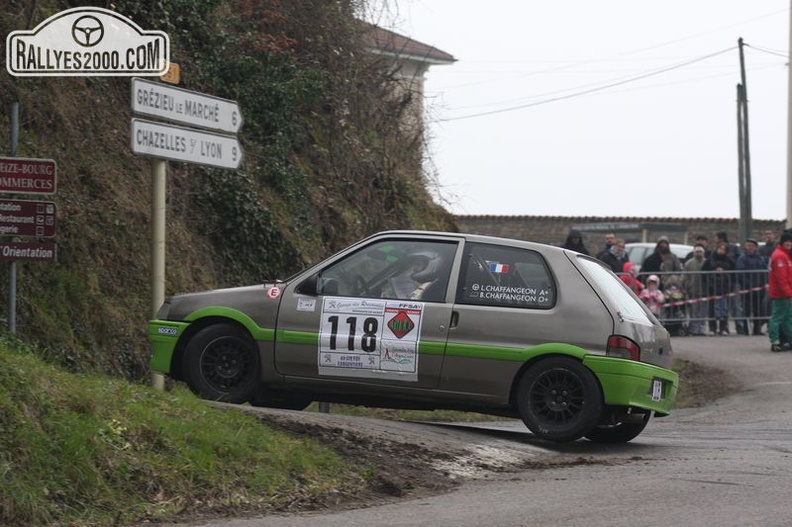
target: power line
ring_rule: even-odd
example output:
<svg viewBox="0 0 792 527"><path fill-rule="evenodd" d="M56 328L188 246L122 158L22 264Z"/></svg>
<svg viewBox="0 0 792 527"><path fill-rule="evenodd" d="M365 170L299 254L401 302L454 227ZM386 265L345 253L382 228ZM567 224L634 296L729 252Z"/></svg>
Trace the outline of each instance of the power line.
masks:
<svg viewBox="0 0 792 527"><path fill-rule="evenodd" d="M447 122L503 113L569 99L601 91L665 73L691 65L726 53L734 50L737 46L733 46L728 48L681 63L673 65L625 79L616 81L605 85L539 101L509 107L501 109L442 119L439 119L440 122Z"/></svg>
<svg viewBox="0 0 792 527"><path fill-rule="evenodd" d="M757 45L752 45L745 43L746 46L756 50L762 52L772 55L784 58L784 59L789 60L789 54L784 52L756 46Z"/></svg>

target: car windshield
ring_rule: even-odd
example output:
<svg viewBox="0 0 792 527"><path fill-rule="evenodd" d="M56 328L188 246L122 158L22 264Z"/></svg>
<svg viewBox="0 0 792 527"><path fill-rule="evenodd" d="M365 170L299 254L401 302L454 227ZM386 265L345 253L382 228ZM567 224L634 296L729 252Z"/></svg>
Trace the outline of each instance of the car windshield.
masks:
<svg viewBox="0 0 792 527"><path fill-rule="evenodd" d="M629 321L652 325L652 321L640 301L636 298L619 278L599 263L585 258L579 258L578 260L582 266L586 269L590 277L596 282L600 289L616 307L622 318Z"/></svg>

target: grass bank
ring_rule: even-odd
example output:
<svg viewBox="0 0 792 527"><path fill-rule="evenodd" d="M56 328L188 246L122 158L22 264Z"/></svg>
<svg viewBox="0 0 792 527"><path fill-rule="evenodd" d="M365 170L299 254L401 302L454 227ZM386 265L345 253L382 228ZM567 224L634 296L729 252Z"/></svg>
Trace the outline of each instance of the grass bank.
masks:
<svg viewBox="0 0 792 527"><path fill-rule="evenodd" d="M253 416L210 407L182 388L164 395L146 387L107 377L66 373L39 360L26 346L9 335L0 336L0 525L124 525L149 520L169 520L184 515L238 513L248 510L279 510L297 502L321 501L323 494L341 488L353 489L365 484L365 478L351 469L335 453L310 440L298 439L261 425Z"/></svg>

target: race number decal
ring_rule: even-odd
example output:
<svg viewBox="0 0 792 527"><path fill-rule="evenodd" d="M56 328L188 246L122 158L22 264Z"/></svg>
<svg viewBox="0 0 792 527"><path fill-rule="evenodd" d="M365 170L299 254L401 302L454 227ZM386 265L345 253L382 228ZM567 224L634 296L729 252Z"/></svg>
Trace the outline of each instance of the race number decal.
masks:
<svg viewBox="0 0 792 527"><path fill-rule="evenodd" d="M391 374L400 379L417 381L418 351L424 303L409 301L325 297L322 309L318 357L319 375L367 377L380 377Z"/></svg>

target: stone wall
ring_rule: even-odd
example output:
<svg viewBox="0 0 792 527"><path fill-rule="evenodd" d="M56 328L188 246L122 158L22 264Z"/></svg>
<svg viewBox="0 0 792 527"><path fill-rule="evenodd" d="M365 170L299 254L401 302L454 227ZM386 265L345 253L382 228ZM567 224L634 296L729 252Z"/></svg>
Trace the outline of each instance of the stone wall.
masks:
<svg viewBox="0 0 792 527"><path fill-rule="evenodd" d="M726 231L730 242L739 243L738 236L738 219L720 218L654 218L608 217L519 216L474 215L456 216L461 232L482 234L533 241L555 245L563 244L571 227L582 227L583 241L592 253L596 253L602 245L604 232L614 232L628 242L644 241L653 242L661 235L668 236L671 243L681 243L694 244L697 236L702 234L708 236L712 243L717 232ZM785 220L753 220L753 237L760 241L763 240L762 232L767 229L774 230L777 241L785 227Z"/></svg>

